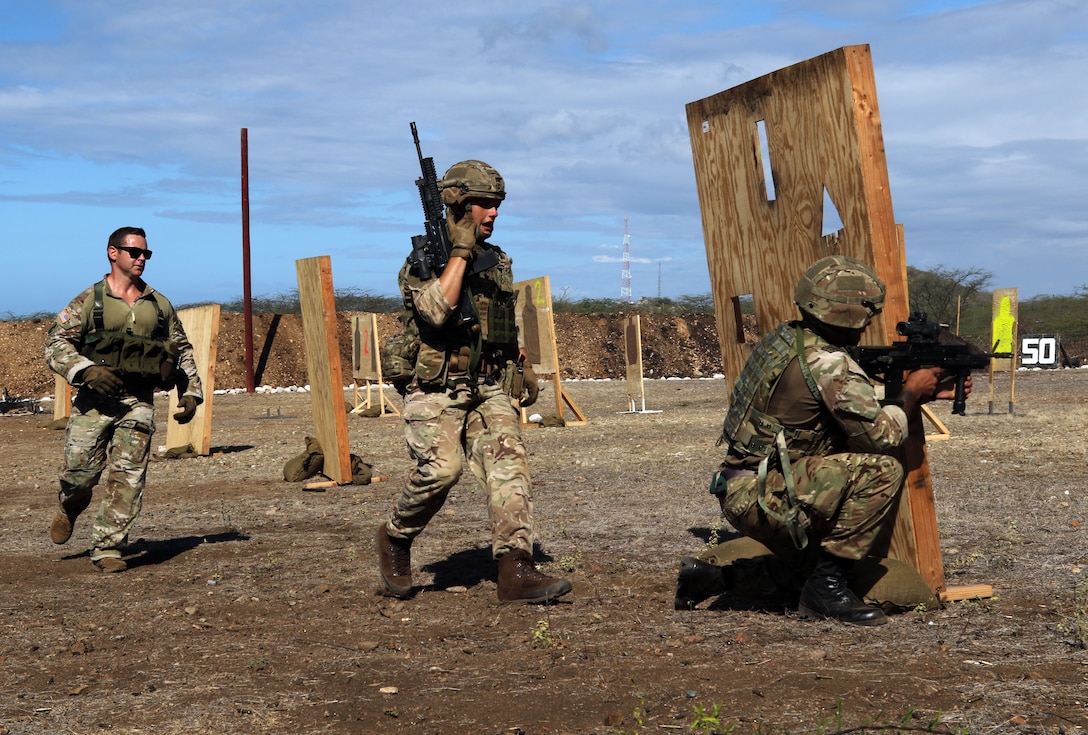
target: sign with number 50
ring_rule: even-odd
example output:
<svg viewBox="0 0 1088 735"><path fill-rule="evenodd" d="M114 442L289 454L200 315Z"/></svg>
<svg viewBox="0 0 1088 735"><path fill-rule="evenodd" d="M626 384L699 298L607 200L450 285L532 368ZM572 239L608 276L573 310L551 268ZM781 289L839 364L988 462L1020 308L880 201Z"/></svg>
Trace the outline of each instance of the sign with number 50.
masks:
<svg viewBox="0 0 1088 735"><path fill-rule="evenodd" d="M1030 335L1022 337L1020 354L1022 367L1049 368L1056 368L1060 366L1059 355L1059 348L1060 342L1057 335Z"/></svg>

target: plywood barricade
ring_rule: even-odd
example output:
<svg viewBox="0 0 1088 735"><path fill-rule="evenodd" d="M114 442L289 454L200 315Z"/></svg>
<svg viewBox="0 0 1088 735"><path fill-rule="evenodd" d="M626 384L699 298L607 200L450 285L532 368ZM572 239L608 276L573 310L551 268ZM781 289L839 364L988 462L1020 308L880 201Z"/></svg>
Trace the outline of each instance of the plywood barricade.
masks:
<svg viewBox="0 0 1088 735"><path fill-rule="evenodd" d="M896 338L894 326L908 317L905 247L894 219L869 45L846 46L687 105L686 111L725 375L737 377L751 348L744 343L740 306L742 298L751 297L761 334L798 315L792 299L798 279L808 266L825 255L842 254L867 262L888 286L885 308L866 333L866 342L884 345ZM908 472L893 531L876 551L912 564L932 588L947 599L959 599L945 584L921 415L916 413L910 435L899 456ZM843 228L827 236L823 232L826 208L833 207Z"/></svg>
<svg viewBox="0 0 1088 735"><path fill-rule="evenodd" d="M174 390L169 391L166 442L167 448L183 448L190 445L194 453L204 456L210 455L212 414L215 380L215 369L220 320L220 306L216 304L179 310L177 315L193 348L198 372L201 378L204 399L190 423L181 425L172 416L178 409L178 391Z"/></svg>
<svg viewBox="0 0 1088 735"><path fill-rule="evenodd" d="M625 378L628 402L628 410L624 413L658 413L662 411L646 410L641 339L641 324L640 315L635 314L624 317L624 351L626 371Z"/></svg>
<svg viewBox="0 0 1088 735"><path fill-rule="evenodd" d="M316 436L324 455L323 474L338 484L349 484L352 480L350 453L346 415L331 266L329 255L296 260L296 266L308 371Z"/></svg>
<svg viewBox="0 0 1088 735"><path fill-rule="evenodd" d="M377 314L365 313L353 316L351 321L353 366L352 373L354 379L353 390L354 407L352 413L361 413L373 407L372 390L376 394L381 416L400 416L400 411L392 402L388 402L384 393L381 366L380 348L378 339ZM365 397L361 398L359 387L360 381L365 387Z"/></svg>
<svg viewBox="0 0 1088 735"><path fill-rule="evenodd" d="M990 362L989 377L989 414L995 414L994 373L999 371L1010 372L1008 410L1009 415L1015 415L1015 392L1016 366L1018 362L1019 341L1018 334L1018 288L994 289L992 305L993 309L991 351L997 353L1011 353L1011 358L992 358Z"/></svg>
<svg viewBox="0 0 1088 735"><path fill-rule="evenodd" d="M53 416L54 420L66 419L71 416L72 391L72 387L63 376L56 374L55 379L54 397Z"/></svg>
<svg viewBox="0 0 1088 735"><path fill-rule="evenodd" d="M527 359L538 377L552 376L556 407L556 415L568 426L583 425L587 423L584 414L562 386L561 382L549 276L545 276L514 283L514 288L517 293L517 319L527 355ZM527 424L526 409L521 408L521 422ZM569 409L569 416L564 410Z"/></svg>

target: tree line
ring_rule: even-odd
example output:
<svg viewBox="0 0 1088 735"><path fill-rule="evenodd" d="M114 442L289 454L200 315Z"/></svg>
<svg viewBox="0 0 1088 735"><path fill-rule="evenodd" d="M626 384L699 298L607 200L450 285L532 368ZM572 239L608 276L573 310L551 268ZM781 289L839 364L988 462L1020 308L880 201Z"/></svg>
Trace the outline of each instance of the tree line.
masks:
<svg viewBox="0 0 1088 735"><path fill-rule="evenodd" d="M965 338L985 348L991 336L993 274L981 268L956 269L939 266L927 271L908 265L907 274L910 311L925 311L929 320L944 323ZM1040 295L1018 302L1019 330L1020 334L1057 334L1067 343L1088 341L1088 285L1077 287L1071 295ZM714 313L714 302L711 294L642 298L635 302L599 297L576 299L570 297L567 289L553 297L554 313L603 314L634 312L676 315ZM378 295L352 288L335 290L335 304L338 311L393 313L403 309L400 297ZM253 313L300 314L299 294L296 289L283 294L255 296L251 300ZM8 312L3 321L22 321L52 319L53 313L17 317ZM220 305L225 312L242 312L245 304L240 296ZM742 311L752 312L752 303L741 301ZM178 307L207 305L210 301Z"/></svg>
<svg viewBox="0 0 1088 735"><path fill-rule="evenodd" d="M925 312L929 320L943 323L965 338L983 347L987 346L991 334L993 273L980 268L957 269L940 266L927 270L907 266L909 310ZM1088 341L1088 285L1078 287L1071 295L1041 295L1018 301L1019 330L1021 334L1059 334L1065 342ZM714 313L714 302L711 294L642 298L634 302L598 297L573 299L566 288L553 298L553 313L600 314L634 312L676 315ZM382 313L398 312L402 307L401 298L374 294L350 288L336 290L335 299L337 310ZM294 290L285 294L253 297L252 308L255 313L297 314L300 310L298 292ZM239 298L221 305L225 311L243 311L243 301ZM752 312L752 303L741 301L742 311Z"/></svg>

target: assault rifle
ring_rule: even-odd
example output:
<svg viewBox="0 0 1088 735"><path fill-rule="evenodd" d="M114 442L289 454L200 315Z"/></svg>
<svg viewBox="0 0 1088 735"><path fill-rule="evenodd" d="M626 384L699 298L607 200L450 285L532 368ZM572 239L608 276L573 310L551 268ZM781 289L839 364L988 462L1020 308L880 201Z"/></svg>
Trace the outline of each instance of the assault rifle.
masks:
<svg viewBox="0 0 1088 735"><path fill-rule="evenodd" d="M412 250L409 259L411 269L422 279L430 279L434 273L441 274L448 263L452 246L448 231L433 158L423 156L415 121L410 124L422 176L416 180L424 213L425 234L412 236ZM498 264L498 259L493 251L487 250L474 257L466 270L466 276L483 271ZM459 322L464 323L477 321L477 316L466 288L463 287L459 302Z"/></svg>
<svg viewBox="0 0 1088 735"><path fill-rule="evenodd" d="M896 327L896 333L907 339L885 346L852 346L847 348L851 355L871 378L885 384L885 400L894 400L902 393L904 372L926 368L939 367L954 376L956 383L952 414L964 415L966 397L965 382L971 371L988 367L992 358L1010 358L1012 353L992 353L986 352L951 333L940 323L927 321L926 312L913 312L907 322L899 322Z"/></svg>

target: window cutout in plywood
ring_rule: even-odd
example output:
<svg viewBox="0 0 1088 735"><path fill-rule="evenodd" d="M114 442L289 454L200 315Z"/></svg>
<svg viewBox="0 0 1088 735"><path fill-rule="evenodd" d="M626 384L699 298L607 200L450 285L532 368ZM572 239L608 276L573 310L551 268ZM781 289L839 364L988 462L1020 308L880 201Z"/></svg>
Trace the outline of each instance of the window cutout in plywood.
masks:
<svg viewBox="0 0 1088 735"><path fill-rule="evenodd" d="M759 341L760 333L757 320L754 311L754 300L751 294L731 297L733 311L736 343L752 345Z"/></svg>
<svg viewBox="0 0 1088 735"><path fill-rule="evenodd" d="M826 187L824 187L823 193L822 236L826 237L829 235L838 233L844 226L839 211L831 197Z"/></svg>
<svg viewBox="0 0 1088 735"><path fill-rule="evenodd" d="M773 170L771 166L768 141L765 120L758 120L756 123L758 138L759 154L759 160L761 164L766 196L768 201L774 201L776 198L776 192L774 183Z"/></svg>

